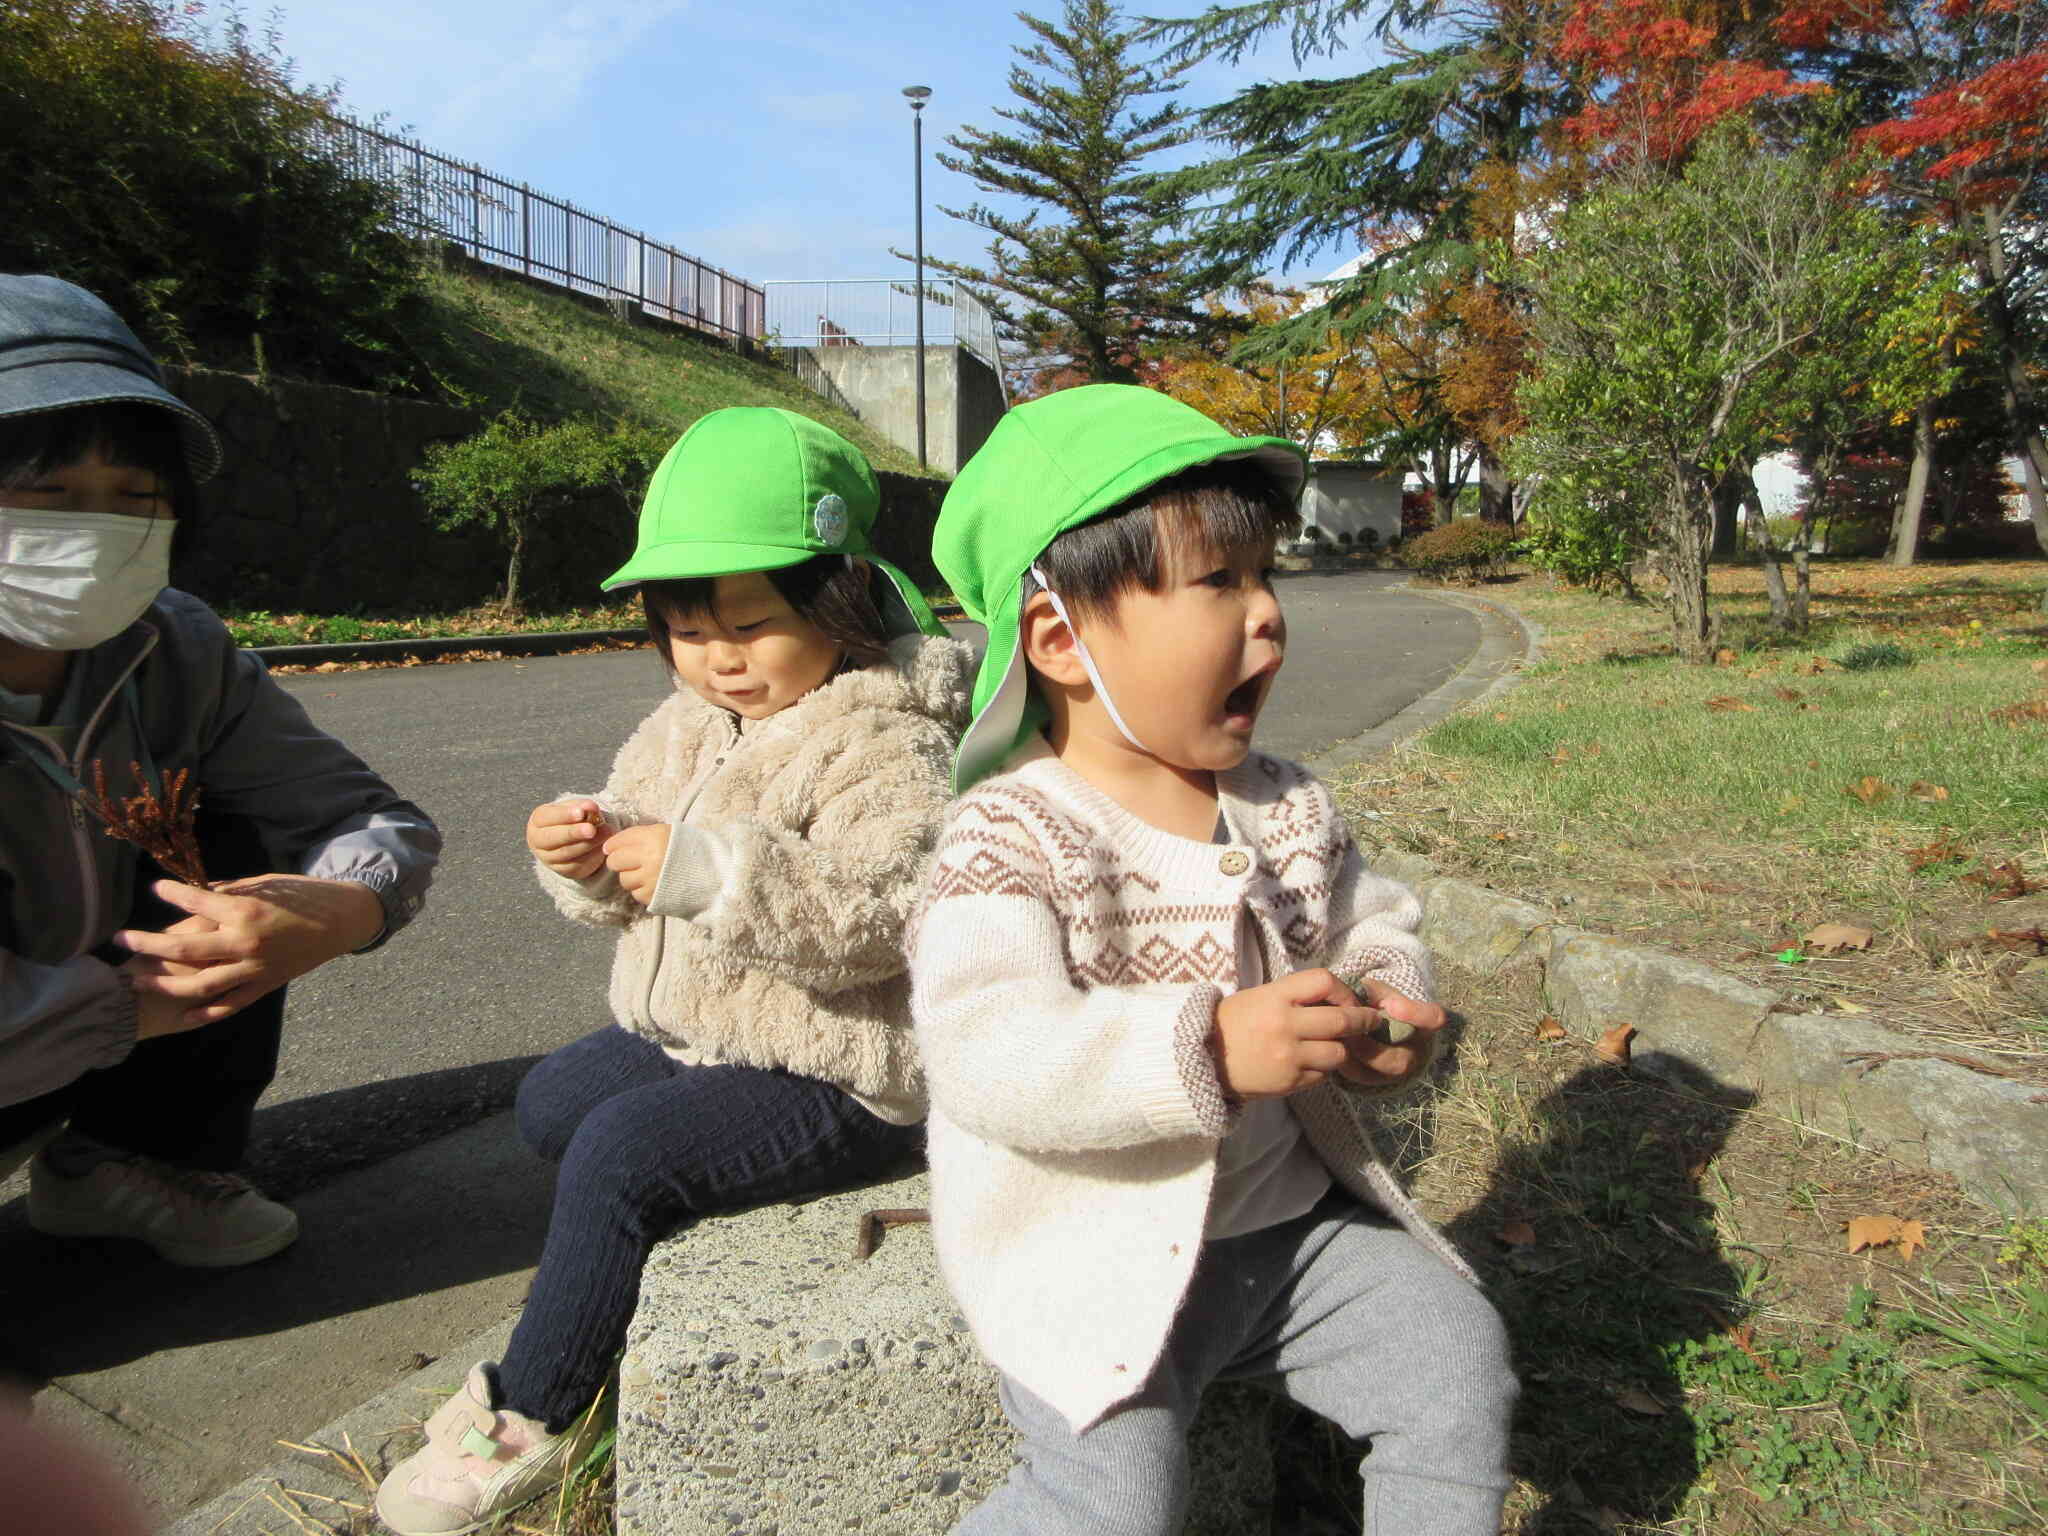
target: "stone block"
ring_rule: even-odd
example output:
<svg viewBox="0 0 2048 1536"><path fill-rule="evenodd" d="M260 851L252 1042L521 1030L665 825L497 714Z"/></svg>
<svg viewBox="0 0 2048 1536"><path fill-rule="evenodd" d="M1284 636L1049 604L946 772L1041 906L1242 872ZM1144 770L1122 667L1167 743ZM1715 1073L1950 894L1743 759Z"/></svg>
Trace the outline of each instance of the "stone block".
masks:
<svg viewBox="0 0 2048 1536"><path fill-rule="evenodd" d="M1538 906L1506 896L1470 882L1452 879L1435 879L1420 887L1424 908L1420 935L1433 953L1484 976L1497 971L1559 921L1554 914Z"/></svg>
<svg viewBox="0 0 2048 1536"><path fill-rule="evenodd" d="M1388 848L1367 854L1367 865L1374 873L1418 887L1437 877L1437 870L1429 860L1420 855L1397 849Z"/></svg>
<svg viewBox="0 0 2048 1536"><path fill-rule="evenodd" d="M1015 1459L1014 1437L999 1407L994 1370L982 1359L940 1279L928 1226L891 1227L868 1261L853 1258L857 1221L868 1210L925 1206L929 1185L923 1174L802 1204L780 1204L700 1224L657 1248L647 1268L621 1371L616 1522L620 1536L861 1531L871 1536L943 1534L1006 1476ZM1242 1389L1214 1393L1194 1431L1196 1482L1190 1536L1266 1536L1273 1476L1264 1399Z"/></svg>
<svg viewBox="0 0 2048 1536"><path fill-rule="evenodd" d="M1726 1080L1750 1083L1757 1033L1779 996L1723 974L1701 963L1575 928L1551 928L1546 975L1550 1004L1566 1025L1594 1034L1624 1020L1638 1029L1637 1052L1666 1050Z"/></svg>

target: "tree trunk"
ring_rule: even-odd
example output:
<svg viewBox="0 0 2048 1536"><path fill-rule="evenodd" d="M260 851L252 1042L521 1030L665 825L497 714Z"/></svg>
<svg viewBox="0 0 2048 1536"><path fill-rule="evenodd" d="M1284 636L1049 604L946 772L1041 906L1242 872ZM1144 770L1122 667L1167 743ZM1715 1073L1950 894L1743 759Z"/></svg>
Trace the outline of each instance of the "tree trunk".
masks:
<svg viewBox="0 0 2048 1536"><path fill-rule="evenodd" d="M1703 474L1676 468L1667 487L1663 542L1674 643L1680 659L1700 663L1712 660L1712 626L1708 603L1707 571L1713 528L1713 487Z"/></svg>
<svg viewBox="0 0 2048 1536"><path fill-rule="evenodd" d="M1770 606L1772 626L1784 632L1792 629L1792 617L1777 549L1770 533L1751 470L1738 471L1737 485L1741 501L1747 513L1745 524L1752 532L1752 541L1757 551Z"/></svg>
<svg viewBox="0 0 2048 1536"><path fill-rule="evenodd" d="M1738 513L1742 500L1738 478L1748 479L1748 472L1736 471L1727 476L1715 488L1713 500L1714 521L1711 544L1711 556L1716 559L1732 559L1737 551Z"/></svg>
<svg viewBox="0 0 2048 1536"><path fill-rule="evenodd" d="M1480 516L1483 521L1507 526L1513 523L1512 489L1505 465L1497 453L1482 443L1478 449L1481 497Z"/></svg>
<svg viewBox="0 0 2048 1536"><path fill-rule="evenodd" d="M1934 400L1921 401L1916 411L1914 435L1914 455L1906 489L1895 516L1887 558L1895 566L1911 566L1916 560L1924 506L1934 454Z"/></svg>
<svg viewBox="0 0 2048 1536"><path fill-rule="evenodd" d="M506 608L515 612L521 610L521 575L527 531L523 521L514 521L510 527L511 544L504 602Z"/></svg>
<svg viewBox="0 0 2048 1536"><path fill-rule="evenodd" d="M2048 481L2048 452L2044 452L2043 439L2037 434L2023 437L2020 444L2020 455L2025 503L2038 542L2044 554L2048 554L2048 488L2044 488L2044 481Z"/></svg>

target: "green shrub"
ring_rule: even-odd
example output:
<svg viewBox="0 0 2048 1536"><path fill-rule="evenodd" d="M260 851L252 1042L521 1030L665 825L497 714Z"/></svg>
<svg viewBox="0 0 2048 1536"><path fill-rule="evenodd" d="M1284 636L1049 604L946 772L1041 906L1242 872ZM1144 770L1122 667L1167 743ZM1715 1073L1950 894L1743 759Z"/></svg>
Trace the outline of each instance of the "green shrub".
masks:
<svg viewBox="0 0 2048 1536"><path fill-rule="evenodd" d="M517 609L525 597L522 562L528 538L544 521L572 513L581 497L608 490L635 503L669 445L669 435L622 423L606 429L588 421L570 421L547 427L508 410L471 438L429 446L415 485L441 528L478 524L495 531L507 551L506 607Z"/></svg>
<svg viewBox="0 0 2048 1536"><path fill-rule="evenodd" d="M1514 531L1503 525L1463 518L1405 541L1402 554L1409 567L1426 576L1448 579L1461 574L1469 580L1498 568L1507 559L1517 543Z"/></svg>
<svg viewBox="0 0 2048 1536"><path fill-rule="evenodd" d="M1645 551L1645 528L1625 501L1590 489L1585 491L1566 485L1539 489L1524 527L1524 551L1531 563L1552 572L1569 585L1601 592L1613 589L1634 596L1631 566Z"/></svg>
<svg viewBox="0 0 2048 1536"><path fill-rule="evenodd" d="M209 42L192 6L152 0L15 0L0 9L0 186L7 187L6 216L0 220L0 271L54 273L100 294L167 361L312 375L373 388L416 383L404 320L417 289L413 245L388 227L393 196L374 181L351 175L320 150L318 136L330 95L296 88L274 34L255 39L231 10L219 44Z"/></svg>

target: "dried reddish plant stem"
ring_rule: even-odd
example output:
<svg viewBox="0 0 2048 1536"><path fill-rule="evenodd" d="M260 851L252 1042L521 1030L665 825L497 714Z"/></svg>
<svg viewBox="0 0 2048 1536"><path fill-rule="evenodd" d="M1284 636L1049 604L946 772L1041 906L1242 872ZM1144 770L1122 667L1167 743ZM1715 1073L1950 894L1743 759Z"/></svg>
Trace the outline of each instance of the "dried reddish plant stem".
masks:
<svg viewBox="0 0 2048 1536"><path fill-rule="evenodd" d="M96 760L91 766L92 790L78 794L81 806L102 822L106 835L131 843L152 857L173 879L202 888L210 888L196 834L196 815L201 795L189 769L180 769L164 776L162 800L145 782L140 763L130 762L131 777L142 788L139 794L117 801L108 790L104 763Z"/></svg>

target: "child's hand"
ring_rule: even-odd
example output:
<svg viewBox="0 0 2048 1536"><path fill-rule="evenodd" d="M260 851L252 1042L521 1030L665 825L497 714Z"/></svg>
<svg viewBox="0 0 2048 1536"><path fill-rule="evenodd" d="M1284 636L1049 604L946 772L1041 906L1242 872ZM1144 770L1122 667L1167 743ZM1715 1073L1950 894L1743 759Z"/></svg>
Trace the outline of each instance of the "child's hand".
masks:
<svg viewBox="0 0 2048 1536"><path fill-rule="evenodd" d="M1348 1060L1338 1069L1347 1080L1368 1087L1384 1087L1403 1081L1433 1054L1428 1036L1444 1026L1448 1016L1437 1004L1416 1000L1373 978L1361 978L1358 985L1371 1009L1393 1024L1407 1027L1374 1032L1348 1042ZM1402 1043L1389 1043L1389 1036Z"/></svg>
<svg viewBox="0 0 2048 1536"><path fill-rule="evenodd" d="M643 907L651 902L671 839L671 828L658 823L629 828L614 834L603 843L603 863L617 874L621 887Z"/></svg>
<svg viewBox="0 0 2048 1536"><path fill-rule="evenodd" d="M533 811L526 826L526 840L530 849L547 869L568 879L587 880L604 867L603 840L610 830L601 807L592 799L542 804Z"/></svg>
<svg viewBox="0 0 2048 1536"><path fill-rule="evenodd" d="M1242 1100L1290 1095L1314 1086L1348 1062L1347 1042L1368 1032L1380 1019L1375 1011L1362 1005L1327 969L1296 972L1280 980L1233 994L1219 1003L1215 1028L1220 1077L1229 1093Z"/></svg>

